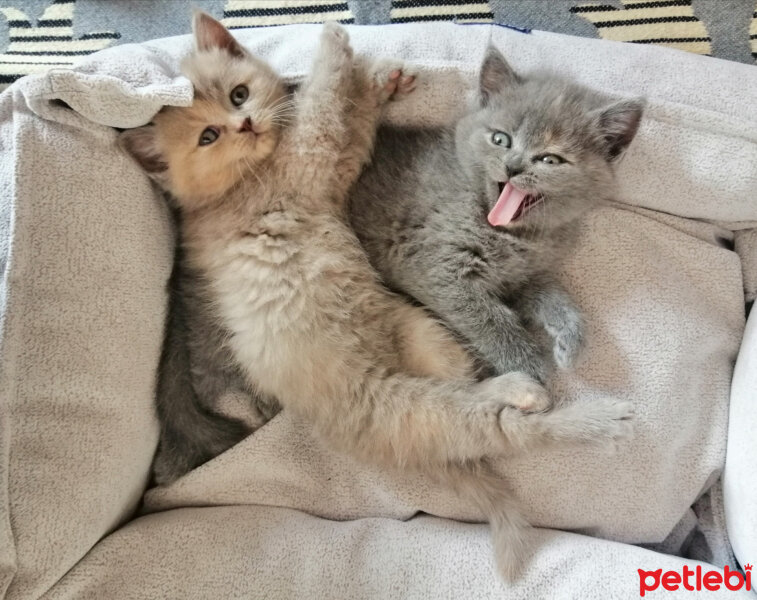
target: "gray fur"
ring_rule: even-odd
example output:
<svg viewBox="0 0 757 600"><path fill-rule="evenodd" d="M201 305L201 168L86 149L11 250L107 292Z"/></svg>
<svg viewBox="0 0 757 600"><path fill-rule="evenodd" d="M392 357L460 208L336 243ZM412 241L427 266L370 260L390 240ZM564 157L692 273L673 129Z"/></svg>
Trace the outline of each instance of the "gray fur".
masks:
<svg viewBox="0 0 757 600"><path fill-rule="evenodd" d="M492 50L487 57L481 72L481 108L464 117L456 129L429 131L382 129L379 133L373 162L352 191L351 221L377 269L388 284L431 308L499 373L521 369L544 381L550 368L543 342L545 332L556 364L565 369L572 364L583 342L582 316L566 292L553 280L556 253L569 244L576 217L613 192L611 157L595 130L602 107L629 107L632 115L641 110L639 102L614 103L608 98L547 74L524 78L514 73L498 52ZM233 445L278 410L276 402L253 393L224 345L228 336L215 320L200 277L179 260L174 278L173 313L160 375L158 403L164 433L155 463L156 482L166 484ZM576 203L575 211L548 210L529 225L512 231L491 228L485 220L496 196L485 173L487 156L493 154L495 174L502 159L476 135L490 120L503 125L523 118L529 116L524 143L538 139L540 130L574 125L571 134L580 148L608 158L588 157L586 167L594 181L558 182L555 202ZM217 415L222 398L244 394L252 399L250 415L242 422ZM555 123L534 116L547 114ZM556 107L554 98L564 95Z"/></svg>
<svg viewBox="0 0 757 600"><path fill-rule="evenodd" d="M372 165L366 169L351 195L350 219L373 264L392 288L404 292L432 310L499 374L520 369L544 381L550 369L549 353L561 368L570 366L581 348L583 333L581 312L553 277L560 257L568 250L580 215L614 195L613 165L635 135L643 107L641 101L618 101L546 72L525 76L517 75L493 47L486 57L480 76L480 107L466 114L455 127L434 131L383 129L379 131ZM499 194L498 182L511 180L520 187L535 188L545 200L508 227L494 227L486 219ZM571 162L552 166L532 161L546 152L564 154ZM490 142L492 131L504 131L513 137L513 147L507 150ZM549 344L538 343L547 333Z"/></svg>
<svg viewBox="0 0 757 600"><path fill-rule="evenodd" d="M194 385L195 393L213 396L212 382L227 381L228 356L218 350L228 346L247 383L278 399L285 408L306 420L325 443L362 461L392 469L414 470L443 482L481 509L492 524L496 562L502 575L513 578L524 559L525 522L505 484L492 471L489 460L553 444L612 443L630 433L631 405L603 399L553 407L544 388L524 373L515 371L477 382L470 357L435 318L384 287L345 219L347 194L370 155L382 106L391 97L411 92L415 79L396 61L365 63L353 59L346 32L335 25L325 25L311 75L294 99L288 119L277 123L273 116L254 138L239 126L241 113L256 109L254 121L265 124L265 114L275 115L284 87L268 67L247 54L220 24L203 13L195 16L196 51L185 63L199 99L190 107L165 109L155 117L155 126L121 134L124 146L177 202L181 216L181 237L189 268L201 274L190 281L197 289L181 291L188 312L196 290L201 294L195 310L208 311L207 329L199 345L187 338L190 373L205 375L192 368L193 357L209 359L210 389ZM502 167L501 160L470 160L466 147L479 145L462 120L457 132L440 132L435 139L463 150L458 165L467 173L468 187L488 184L486 169ZM455 238L469 255L465 274L452 262L459 288L488 291L477 282L498 281L495 273L475 263L490 256L474 244L495 243L484 236ZM564 302L539 284L534 313L561 342L570 355L572 339L565 331ZM542 245L523 234L525 255L510 273L524 290L533 275L532 254L540 255ZM388 215L406 219L409 229L397 229L400 238L383 240L388 257L402 250L417 222L421 231L430 220L414 221L414 211ZM402 169L394 162L395 180L389 189L430 182L427 169ZM225 97L241 82L250 82L249 104L229 109ZM487 80L486 111L498 106L503 94L494 75ZM219 131L215 145L197 144L198 136L209 124ZM502 331L523 348L527 338L506 323ZM203 401L187 395L189 413L205 414ZM438 165L415 145L418 166ZM183 427L180 408L163 400L170 409ZM406 258L409 263L426 249L415 247ZM613 143L606 135L600 144L608 154ZM616 114L597 116L614 125ZM248 170L234 168L249 156ZM526 368L534 362L527 356L519 357ZM475 333L484 337L486 330L474 323ZM188 431L189 440L206 435ZM439 292L457 294L452 286ZM438 220L442 232L450 227Z"/></svg>
<svg viewBox="0 0 757 600"><path fill-rule="evenodd" d="M247 383L227 346L228 332L217 323L204 278L187 263L179 246L170 283L170 305L164 345L159 368L156 398L161 430L159 445L153 464L153 478L158 485L166 485L223 452L243 439L274 416L279 409L277 402L260 394ZM232 404L247 407L242 415L223 414L222 410Z"/></svg>

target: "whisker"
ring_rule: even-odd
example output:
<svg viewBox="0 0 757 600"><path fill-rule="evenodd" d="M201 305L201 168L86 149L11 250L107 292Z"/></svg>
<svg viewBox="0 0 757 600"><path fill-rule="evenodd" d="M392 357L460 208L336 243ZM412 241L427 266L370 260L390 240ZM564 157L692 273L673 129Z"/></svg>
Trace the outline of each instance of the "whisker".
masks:
<svg viewBox="0 0 757 600"><path fill-rule="evenodd" d="M253 165L251 164L246 156L242 156L242 159L245 163L250 173L255 176L259 183L262 188L266 188L264 184Z"/></svg>
<svg viewBox="0 0 757 600"><path fill-rule="evenodd" d="M269 108L268 113L273 115L278 114L285 114L294 113L294 107L287 105L283 105L281 106Z"/></svg>
<svg viewBox="0 0 757 600"><path fill-rule="evenodd" d="M239 181L240 181L244 178L244 174L242 170L241 166L239 162L236 162L235 165L239 174Z"/></svg>
<svg viewBox="0 0 757 600"><path fill-rule="evenodd" d="M542 213L541 228L540 237L543 237L546 233L548 221L548 212L550 209L548 203L543 194L539 194L539 200L543 207Z"/></svg>
<svg viewBox="0 0 757 600"><path fill-rule="evenodd" d="M267 104L277 89L273 86L269 88L269 89L263 104Z"/></svg>
<svg viewBox="0 0 757 600"><path fill-rule="evenodd" d="M281 119L286 119L290 120L294 119L294 115L290 113L278 113L276 114L268 115L268 118L272 120Z"/></svg>
<svg viewBox="0 0 757 600"><path fill-rule="evenodd" d="M540 209L538 217L539 215L538 221L535 225L531 232L531 240L535 240L539 237L543 221L544 213L544 207L536 207Z"/></svg>

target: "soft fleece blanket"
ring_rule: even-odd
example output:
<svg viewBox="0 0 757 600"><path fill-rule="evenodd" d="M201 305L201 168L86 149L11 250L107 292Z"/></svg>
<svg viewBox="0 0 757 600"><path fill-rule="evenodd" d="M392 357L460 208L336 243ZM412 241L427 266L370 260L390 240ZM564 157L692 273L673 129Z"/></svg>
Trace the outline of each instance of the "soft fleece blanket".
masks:
<svg viewBox="0 0 757 600"><path fill-rule="evenodd" d="M284 412L243 443L169 487L147 492L142 513L181 509L145 516L93 546L133 513L145 482L157 437L151 395L160 344L172 240L167 212L137 167L116 149L114 128L144 125L163 104L188 105L192 88L177 72L177 62L190 45L187 37L138 46L124 46L97 54L75 69L24 80L0 98L1 222L10 241L3 273L3 370L2 475L7 516L0 524L0 580L9 598L37 597L62 578L49 597L139 597L148 586L171 595L183 579L192 582L195 597L212 597L241 572L265 589L265 598L291 597L305 580L310 597L358 597L353 582L366 581L362 597L433 596L439 588L482 599L496 592L483 530L460 522L480 520L475 511L424 479L365 468L312 440L307 427ZM583 447L543 452L500 464L535 525L575 531L619 542L659 544L692 522L690 508L718 478L724 466L731 376L744 324L744 270L755 267L732 251L735 230L748 233L757 223L757 124L754 119L757 69L671 51L537 33L527 35L496 27L435 25L351 29L357 52L404 57L422 66L419 88L412 98L394 106L388 118L395 123L431 125L450 121L461 111L487 43L495 43L519 70L546 66L617 95L645 95L650 103L641 132L621 165L619 203L596 211L583 223L581 239L562 276L587 314L590 340L577 370L559 375L551 385L560 398L611 396L633 400L637 410L636 436L609 453ZM512 597L530 597L540 589L539 573L569 564L576 584L561 589L568 598L592 589L594 557L624 547L578 536L534 531L534 559ZM319 30L318 26L239 32L239 38L293 80L306 73ZM635 548L625 589L634 591L635 565L673 565L672 560ZM475 557L477 575L469 582L457 570L474 569L458 550ZM324 557L323 575L313 562L332 541L340 549ZM377 590L384 567L399 587ZM338 527L322 520L369 520ZM438 548L438 563L423 554ZM415 517L420 511L445 518ZM283 570L265 578L278 563Z"/></svg>

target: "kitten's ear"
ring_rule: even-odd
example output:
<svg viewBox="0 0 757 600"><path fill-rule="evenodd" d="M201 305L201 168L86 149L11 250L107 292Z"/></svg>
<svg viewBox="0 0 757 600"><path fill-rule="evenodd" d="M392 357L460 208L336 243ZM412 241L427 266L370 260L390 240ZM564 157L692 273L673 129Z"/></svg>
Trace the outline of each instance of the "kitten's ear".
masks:
<svg viewBox="0 0 757 600"><path fill-rule="evenodd" d="M198 51L207 51L213 49L219 49L224 50L235 57L243 57L246 53L243 48L223 25L206 13L198 10L194 15L193 20L193 30L195 38L196 47Z"/></svg>
<svg viewBox="0 0 757 600"><path fill-rule="evenodd" d="M168 165L157 143L156 129L152 124L142 127L126 130L121 133L118 140L121 147L137 161L150 178L164 186L167 179Z"/></svg>
<svg viewBox="0 0 757 600"><path fill-rule="evenodd" d="M479 80L480 100L482 106L487 106L491 101L492 96L496 95L506 88L515 85L520 84L522 80L511 67L504 57L493 45L489 45L488 49L481 68Z"/></svg>
<svg viewBox="0 0 757 600"><path fill-rule="evenodd" d="M595 118L599 133L600 145L608 161L613 161L622 155L637 133L646 102L642 99L619 101L598 111Z"/></svg>

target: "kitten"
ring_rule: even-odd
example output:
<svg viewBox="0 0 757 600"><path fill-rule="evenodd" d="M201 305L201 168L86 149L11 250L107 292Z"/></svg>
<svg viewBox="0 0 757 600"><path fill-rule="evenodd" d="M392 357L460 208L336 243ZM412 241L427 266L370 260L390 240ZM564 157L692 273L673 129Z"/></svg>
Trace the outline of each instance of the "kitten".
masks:
<svg viewBox="0 0 757 600"><path fill-rule="evenodd" d="M534 73L525 78L516 73L493 46L488 52L480 73L480 106L466 114L454 127L432 131L381 129L373 161L355 186L350 203L351 223L377 269L390 287L405 293L432 310L499 374L519 369L544 382L551 367L541 346L547 345L558 367L570 367L584 339L581 313L553 275L559 258L565 254L576 230L578 218L595 205L613 197L615 191L613 167L635 135L644 109L642 100L616 100L550 73Z"/></svg>
<svg viewBox="0 0 757 600"><path fill-rule="evenodd" d="M169 283L170 299L165 338L159 369L156 402L161 428L160 440L153 463L153 482L159 485L166 485L228 449L271 419L281 409L276 399L263 394L246 380L227 345L229 333L215 317L212 298L203 275L186 260L180 246L176 253L174 269ZM392 90L398 87L401 95L414 90L414 78L410 76L400 79L401 71L393 68L398 61L380 61L372 65L359 57L354 66L357 75L351 83L347 109L354 124L363 126L352 133L363 146L362 154L348 149L335 170L335 178L353 181L368 160L375 133L376 105L363 107L362 111L352 109L359 103L364 103L368 85L374 84L365 77L382 73L391 75L383 91L377 90L384 100L392 99ZM261 89L262 110L274 125L286 122L292 110L290 95L284 98ZM134 130L122 138L121 143L133 154L142 146L152 144L151 130ZM165 166L158 157L142 152L143 167L160 183ZM260 75L271 85L280 86L280 82L265 67ZM235 44L225 39L229 51L247 57ZM202 109L209 120L215 110L206 104ZM229 62L226 56L218 55L218 66ZM218 108L223 113L226 98L222 96ZM242 155L239 162L249 168L248 158ZM196 35L209 35L203 27Z"/></svg>
<svg viewBox="0 0 757 600"><path fill-rule="evenodd" d="M328 445L364 461L392 468L417 470L438 478L481 507L492 523L497 561L503 573L511 576L521 561L525 525L504 485L489 468L488 459L551 443L612 441L629 432L630 405L608 401L561 406L543 414L550 401L544 389L523 373L514 372L481 382L474 381L471 361L463 348L427 313L384 288L345 218L346 193L370 155L382 104L404 83L412 87L412 77L402 77L399 63L383 62L355 66L345 30L333 24L325 25L311 74L293 100L291 123L279 123L272 116L286 99L283 83L266 64L248 54L220 24L202 13L195 17L196 50L184 65L197 95L193 107L166 107L155 117L153 125L122 133L122 143L159 185L173 196L181 215L181 240L188 264L206 279L219 323L229 331L228 346L249 384L312 424L314 433Z"/></svg>
<svg viewBox="0 0 757 600"><path fill-rule="evenodd" d="M212 300L205 279L186 261L182 248L178 246L173 273L169 282L170 300L165 339L159 367L156 402L161 429L158 448L152 466L154 483L165 485L220 454L266 423L278 412L279 406L275 399L265 397L246 381L226 344L228 333L218 323L214 313Z"/></svg>

